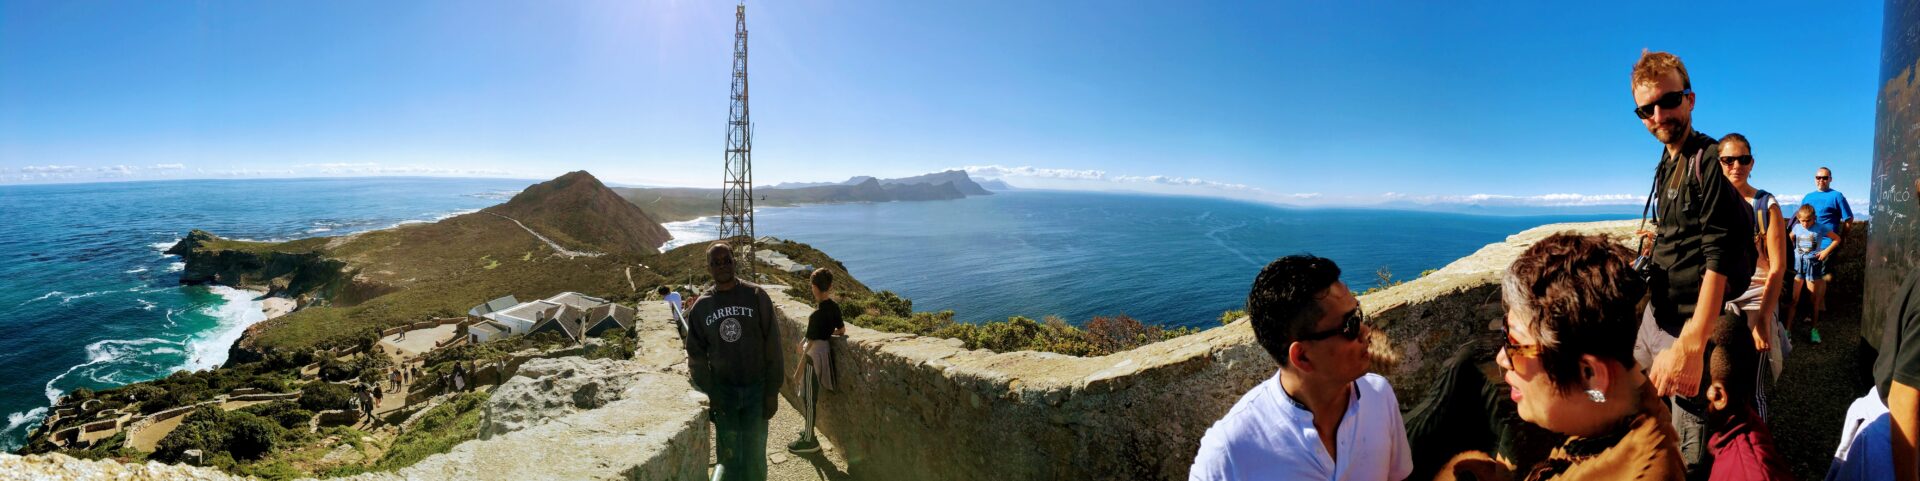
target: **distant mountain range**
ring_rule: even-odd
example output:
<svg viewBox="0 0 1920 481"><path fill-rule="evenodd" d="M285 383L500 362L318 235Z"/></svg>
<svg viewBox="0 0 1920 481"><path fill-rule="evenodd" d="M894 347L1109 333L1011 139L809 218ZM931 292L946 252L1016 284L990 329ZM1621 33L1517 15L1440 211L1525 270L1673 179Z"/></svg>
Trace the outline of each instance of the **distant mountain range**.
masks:
<svg viewBox="0 0 1920 481"><path fill-rule="evenodd" d="M930 174L894 179L880 179L869 176L856 176L840 183L784 183L760 187L755 190L755 206L760 207L823 203L917 201L962 199L969 196L994 195L989 190L971 179L965 171L950 170ZM612 190L642 208L656 220L667 222L690 220L719 213L720 189L685 188L621 188ZM1006 184L995 181L1002 188Z"/></svg>

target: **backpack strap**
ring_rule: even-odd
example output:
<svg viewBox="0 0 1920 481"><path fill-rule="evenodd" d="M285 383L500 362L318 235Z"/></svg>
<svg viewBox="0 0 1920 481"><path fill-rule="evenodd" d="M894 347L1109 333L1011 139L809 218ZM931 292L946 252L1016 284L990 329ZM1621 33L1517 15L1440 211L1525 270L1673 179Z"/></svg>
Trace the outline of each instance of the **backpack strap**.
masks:
<svg viewBox="0 0 1920 481"><path fill-rule="evenodd" d="M1773 216L1770 215L1770 206L1774 201L1774 196L1770 193L1764 190L1757 190L1753 202L1753 209L1758 220L1758 225L1763 233L1769 226Z"/></svg>

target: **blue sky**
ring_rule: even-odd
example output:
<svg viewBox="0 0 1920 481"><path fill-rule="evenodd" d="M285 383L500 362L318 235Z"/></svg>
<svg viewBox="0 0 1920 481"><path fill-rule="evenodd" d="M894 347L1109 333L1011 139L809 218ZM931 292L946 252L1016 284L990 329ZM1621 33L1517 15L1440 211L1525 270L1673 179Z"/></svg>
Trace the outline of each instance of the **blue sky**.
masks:
<svg viewBox="0 0 1920 481"><path fill-rule="evenodd" d="M1882 17L1880 2L1549 4L1545 2L815 2L749 4L756 174L760 182L841 180L854 175L903 176L961 167L1020 186L1206 194L1305 204L1362 204L1392 200L1517 204L1604 203L1638 205L1660 148L1631 113L1628 70L1643 48L1674 51L1687 61L1698 96L1694 125L1710 135L1738 131L1752 137L1759 162L1754 184L1791 196L1811 189L1813 168L1832 165L1840 191L1867 193ZM612 183L718 186L726 118L733 1L508 2L96 2L0 0L0 183L386 174L545 178L583 168Z"/></svg>

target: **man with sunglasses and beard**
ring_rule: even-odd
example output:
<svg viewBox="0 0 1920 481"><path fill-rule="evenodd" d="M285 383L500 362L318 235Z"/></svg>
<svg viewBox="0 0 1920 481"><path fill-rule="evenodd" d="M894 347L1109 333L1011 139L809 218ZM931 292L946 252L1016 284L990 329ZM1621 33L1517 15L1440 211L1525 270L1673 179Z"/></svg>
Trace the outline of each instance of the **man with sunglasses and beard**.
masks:
<svg viewBox="0 0 1920 481"><path fill-rule="evenodd" d="M779 390L783 381L783 363L777 316L769 296L762 287L736 279L733 247L717 241L707 249L708 269L715 283L695 303L686 316L689 328L685 342L689 357L688 367L695 387L710 397L710 417L715 427L715 444L725 480L766 480L767 460L765 453L769 421L777 411Z"/></svg>
<svg viewBox="0 0 1920 481"><path fill-rule="evenodd" d="M1189 474L1189 480L1403 480L1413 471L1412 457L1394 391L1384 377L1366 372L1371 368L1367 335L1371 333L1356 297L1339 278L1340 270L1331 260L1307 255L1282 257L1266 266L1256 277L1246 307L1256 339L1280 366L1277 373L1248 392L1206 432Z"/></svg>
<svg viewBox="0 0 1920 481"><path fill-rule="evenodd" d="M1755 266L1754 223L1747 204L1719 167L1718 141L1693 129L1690 116L1696 101L1684 63L1668 52L1644 52L1632 70L1631 87L1636 114L1650 133L1664 146L1651 191L1652 237L1649 268L1641 270L1652 298L1635 346L1636 361L1645 367L1655 392L1666 397L1689 478L1705 479L1711 466L1705 417L1706 357L1709 341L1721 322L1747 323L1743 312L1723 308L1729 296L1746 291Z"/></svg>

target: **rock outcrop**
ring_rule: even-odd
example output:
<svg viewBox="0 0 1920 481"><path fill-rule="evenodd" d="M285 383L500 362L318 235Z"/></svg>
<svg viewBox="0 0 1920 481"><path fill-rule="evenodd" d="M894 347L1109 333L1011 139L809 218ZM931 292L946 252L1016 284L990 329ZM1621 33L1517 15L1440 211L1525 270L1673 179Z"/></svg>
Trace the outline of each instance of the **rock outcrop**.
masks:
<svg viewBox="0 0 1920 481"><path fill-rule="evenodd" d="M227 240L209 232L195 229L165 252L182 258L184 266L179 282L183 284L215 284L239 287L256 287L268 289L270 294L299 299L303 302L322 301L332 305L349 306L394 291L395 287L360 277L346 262L328 257L318 251L286 245Z"/></svg>
<svg viewBox="0 0 1920 481"><path fill-rule="evenodd" d="M157 462L135 463L121 463L111 460L82 460L59 453L23 456L0 453L0 480L43 480L48 481L112 479L119 480L232 480L252 479L229 475L217 469L184 465L170 465Z"/></svg>

